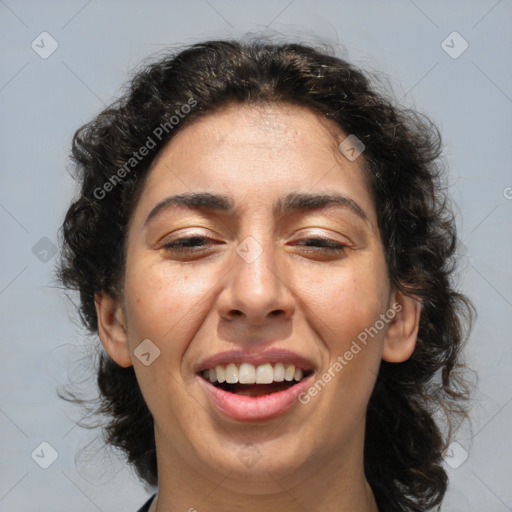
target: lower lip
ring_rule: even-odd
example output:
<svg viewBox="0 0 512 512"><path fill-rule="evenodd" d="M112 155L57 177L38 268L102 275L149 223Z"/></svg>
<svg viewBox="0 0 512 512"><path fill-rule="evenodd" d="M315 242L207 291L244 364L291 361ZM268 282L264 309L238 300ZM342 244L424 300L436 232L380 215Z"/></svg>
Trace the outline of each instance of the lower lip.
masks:
<svg viewBox="0 0 512 512"><path fill-rule="evenodd" d="M198 378L215 407L221 411L224 415L239 421L250 421L271 419L280 416L299 403L298 396L310 387L310 382L314 374L312 374L290 388L282 391L256 397L252 397L231 393L215 386L205 379L198 375Z"/></svg>

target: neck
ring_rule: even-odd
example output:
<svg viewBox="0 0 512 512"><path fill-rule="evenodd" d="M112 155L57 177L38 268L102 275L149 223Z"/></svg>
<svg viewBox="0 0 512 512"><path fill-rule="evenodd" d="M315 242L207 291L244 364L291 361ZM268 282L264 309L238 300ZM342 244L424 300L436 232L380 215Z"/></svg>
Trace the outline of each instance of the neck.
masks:
<svg viewBox="0 0 512 512"><path fill-rule="evenodd" d="M172 510L187 510L191 512L197 512L206 508L210 512L227 512L243 510L249 512L259 512L263 509L267 512L303 512L307 510L311 512L379 512L370 486L366 482L360 492L353 491L344 495L340 495L337 500L328 495L322 496L314 503L302 504L309 501L307 497L303 502L294 495L294 490L287 490L277 494L244 497L239 495L226 495L220 492L215 496L209 496L205 492L203 500L197 496L185 498L183 494L179 495L177 490L170 494L159 490L148 512L168 512ZM194 503L195 507L190 507L189 503ZM327 501L330 505L324 505Z"/></svg>
<svg viewBox="0 0 512 512"><path fill-rule="evenodd" d="M149 512L168 512L172 510L179 510L219 512L233 512L241 510L248 512L305 512L379 512L371 489L364 476L362 457L362 447L352 446L352 453L337 454L317 467L301 475L300 482L295 475L291 477L281 476L277 478L266 471L258 475L258 489L252 488L245 493L247 483L241 481L235 471L224 475L218 474L209 478L192 468L174 450L171 457L162 456L162 449L157 440L157 451L160 455L159 460L159 485L158 494ZM340 460L346 461L340 464Z"/></svg>

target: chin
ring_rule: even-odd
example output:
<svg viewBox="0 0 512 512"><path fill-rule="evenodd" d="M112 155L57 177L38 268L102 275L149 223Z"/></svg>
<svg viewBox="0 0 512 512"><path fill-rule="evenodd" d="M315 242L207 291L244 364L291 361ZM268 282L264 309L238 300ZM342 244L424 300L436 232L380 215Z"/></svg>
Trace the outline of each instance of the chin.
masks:
<svg viewBox="0 0 512 512"><path fill-rule="evenodd" d="M200 463L201 473L216 484L233 492L253 494L263 494L283 492L282 482L286 481L287 486L297 485L310 476L312 469L311 459L305 454L303 446L287 447L282 444L278 447L278 440L271 443L255 443L237 445L233 444L227 449L207 461ZM216 468L214 480L211 470L204 470L209 467Z"/></svg>

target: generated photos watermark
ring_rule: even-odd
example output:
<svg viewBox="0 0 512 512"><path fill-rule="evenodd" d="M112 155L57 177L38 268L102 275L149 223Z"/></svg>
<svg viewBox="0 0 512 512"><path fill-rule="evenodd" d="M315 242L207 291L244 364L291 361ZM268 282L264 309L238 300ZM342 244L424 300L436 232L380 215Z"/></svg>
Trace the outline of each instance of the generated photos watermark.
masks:
<svg viewBox="0 0 512 512"><path fill-rule="evenodd" d="M179 109L175 109L175 115L171 116L167 121L161 123L152 131L152 135L148 136L145 142L138 150L133 152L131 156L122 167L118 168L116 172L100 187L98 187L94 190L93 194L96 199L101 200L106 197L107 193L111 191L126 178L137 165L156 147L158 142L162 141L164 137L174 129L198 103L196 99L191 97L188 102L182 105Z"/></svg>
<svg viewBox="0 0 512 512"><path fill-rule="evenodd" d="M360 353L363 347L367 345L369 338L373 339L396 315L402 309L402 305L395 302L390 309L380 315L379 319L371 326L358 333L357 340L353 340L349 349L345 351L343 355L338 355L337 359L329 369L317 378L313 384L309 387L307 391L301 393L298 397L300 404L307 405L311 400L311 398L317 396L336 375L342 371L356 355Z"/></svg>

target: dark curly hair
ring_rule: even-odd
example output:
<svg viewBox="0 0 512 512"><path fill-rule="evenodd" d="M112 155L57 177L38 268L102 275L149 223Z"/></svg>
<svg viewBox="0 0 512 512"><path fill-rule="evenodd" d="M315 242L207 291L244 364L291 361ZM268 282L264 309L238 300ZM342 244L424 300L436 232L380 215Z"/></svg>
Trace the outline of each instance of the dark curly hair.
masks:
<svg viewBox="0 0 512 512"><path fill-rule="evenodd" d="M454 276L457 242L455 219L445 185L441 137L435 125L423 113L397 105L386 92L378 92L376 75L359 69L338 57L328 45L316 48L301 44L272 42L257 38L250 41L216 40L198 43L147 64L132 77L123 95L73 135L72 160L81 189L79 196L71 203L58 236L62 248L57 270L58 280L68 289L80 292L79 316L90 333L98 333L94 295L102 291L116 298L122 293L125 264L127 225L140 194L153 158L175 133L195 120L229 104L283 103L300 105L333 121L346 133L356 135L366 146L360 160L374 199L390 282L397 290L419 298L423 303L416 347L412 356L402 364L382 361L374 390L368 403L364 460L365 473L381 511L403 511L424 512L440 505L447 488L447 475L441 459L453 433L453 426L468 418L468 402L471 392L462 353L475 313L471 300L455 289ZM133 367L122 368L102 352L96 369L100 393L98 411L109 415L105 433L107 443L122 449L142 480L156 485L157 473L153 420L137 383ZM148 157L134 160L134 151L151 146Z"/></svg>

